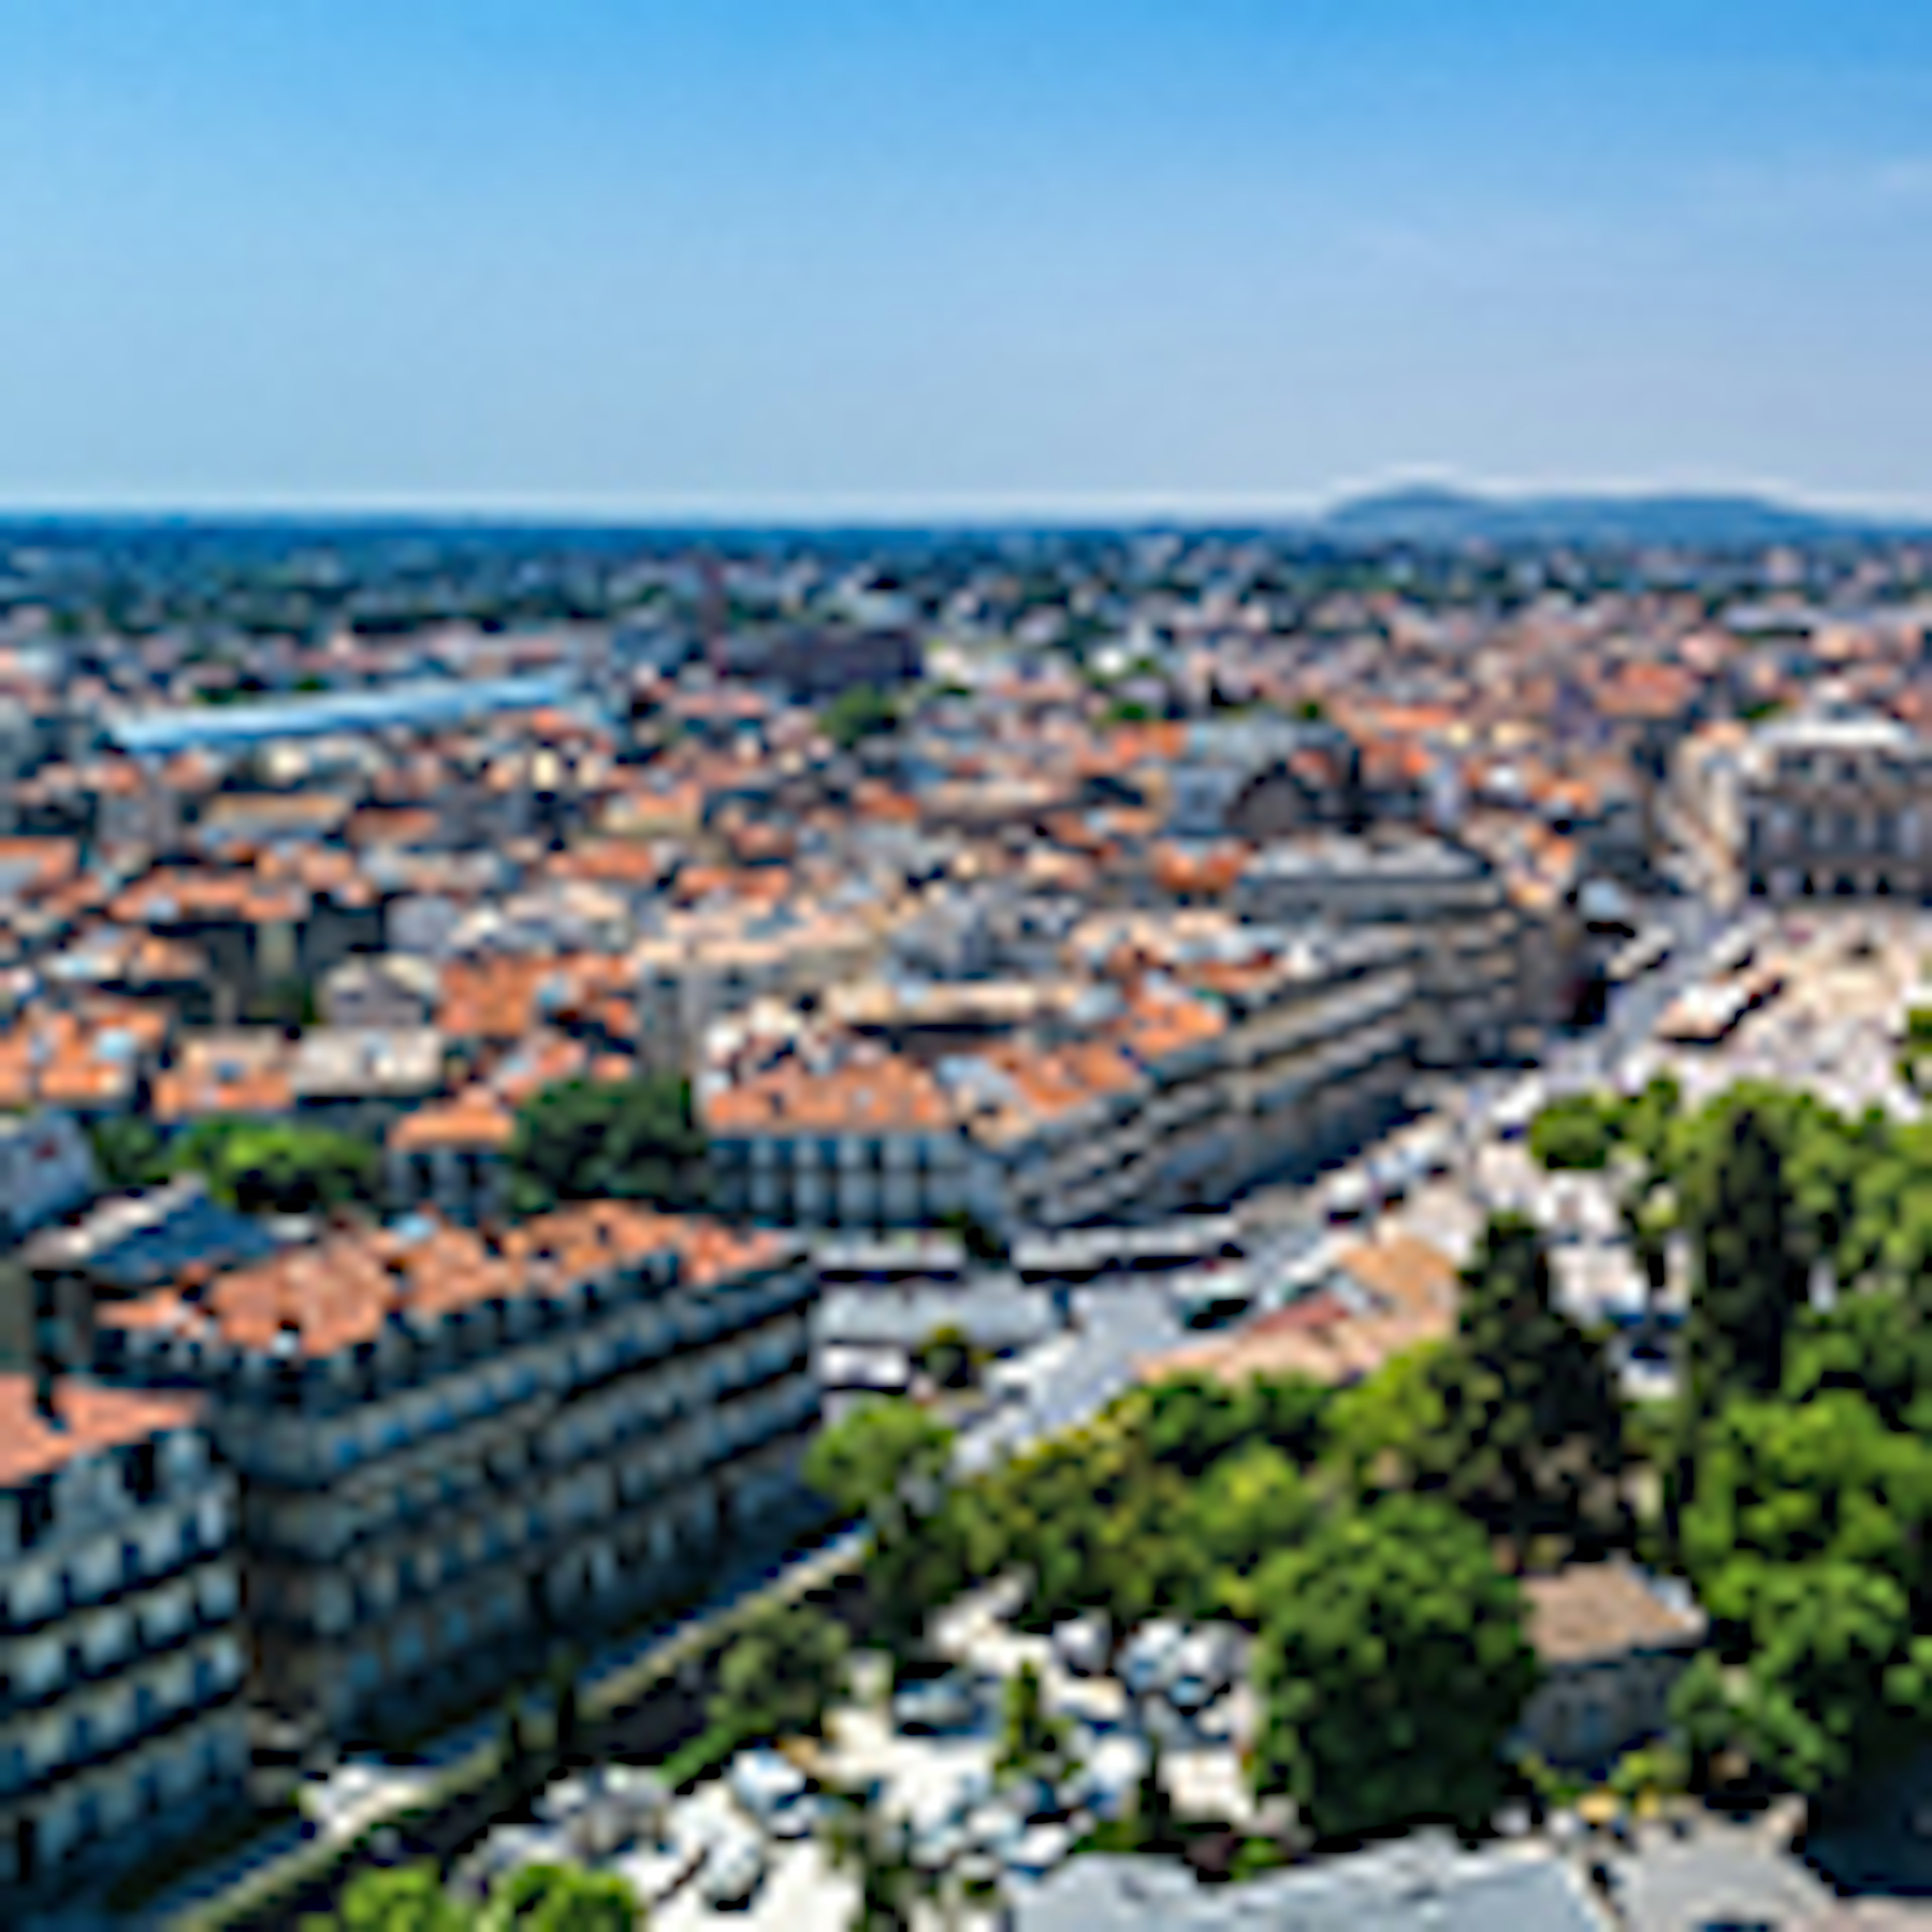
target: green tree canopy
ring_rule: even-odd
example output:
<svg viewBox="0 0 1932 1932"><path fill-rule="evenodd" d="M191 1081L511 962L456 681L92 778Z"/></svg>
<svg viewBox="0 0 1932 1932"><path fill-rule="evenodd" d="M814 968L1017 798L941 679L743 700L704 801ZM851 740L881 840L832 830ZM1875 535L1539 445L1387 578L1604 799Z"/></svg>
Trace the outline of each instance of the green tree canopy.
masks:
<svg viewBox="0 0 1932 1932"><path fill-rule="evenodd" d="M940 1505L950 1462L954 1431L913 1402L895 1397L862 1400L819 1434L807 1453L803 1473L808 1485L848 1515L866 1516L876 1538L889 1541L903 1534L913 1522L934 1513Z"/></svg>
<svg viewBox="0 0 1932 1932"><path fill-rule="evenodd" d="M1562 1096L1547 1103L1532 1121L1528 1139L1533 1157L1550 1171L1597 1171L1606 1167L1618 1142L1618 1121L1616 1102L1588 1094L1580 1094Z"/></svg>
<svg viewBox="0 0 1932 1932"><path fill-rule="evenodd" d="M1250 1628L1258 1624L1262 1612L1256 1580L1272 1558L1301 1544L1313 1530L1321 1516L1321 1500L1304 1475L1272 1444L1256 1440L1225 1456L1210 1469L1186 1500L1186 1540L1211 1574L1211 1588L1220 1608Z"/></svg>
<svg viewBox="0 0 1932 1932"><path fill-rule="evenodd" d="M569 1199L637 1199L668 1209L688 1209L703 1203L704 1138L694 1122L688 1082L656 1076L620 1082L569 1081L545 1088L519 1109L511 1151L512 1205L519 1214L543 1213Z"/></svg>
<svg viewBox="0 0 1932 1932"><path fill-rule="evenodd" d="M220 1119L200 1122L186 1133L170 1156L173 1168L201 1172L214 1196L245 1212L299 1214L328 1211L352 1205L372 1205L379 1197L381 1172L380 1152L368 1141L342 1132L295 1122Z"/></svg>
<svg viewBox="0 0 1932 1932"><path fill-rule="evenodd" d="M1435 1375L1442 1401L1442 1430L1436 1445L1442 1480L1452 1498L1521 1548L1533 1534L1584 1534L1592 1504L1611 1496L1622 1462L1622 1408L1603 1352L1556 1305L1547 1254L1539 1230L1520 1215L1492 1217L1463 1274L1456 1340L1436 1358Z"/></svg>
<svg viewBox="0 0 1932 1932"><path fill-rule="evenodd" d="M826 736L842 749L850 750L864 739L891 732L898 722L898 707L891 694L868 683L852 686L830 700L820 712L819 722Z"/></svg>
<svg viewBox="0 0 1932 1932"><path fill-rule="evenodd" d="M768 1606L758 1612L727 1649L721 1661L708 1718L713 1727L747 1738L766 1738L817 1731L842 1688L850 1642L843 1626L808 1605Z"/></svg>
<svg viewBox="0 0 1932 1932"><path fill-rule="evenodd" d="M1855 1564L1886 1575L1915 1597L1932 1584L1922 1526L1932 1520L1932 1442L1886 1429L1878 1414L1860 1394L1832 1389L1798 1406L1780 1400L1735 1402L1724 1412L1700 1442L1695 1496L1683 1517L1682 1544L1688 1569L1713 1618L1742 1631L1755 1624L1757 1599L1774 1570L1822 1560Z"/></svg>
<svg viewBox="0 0 1932 1932"><path fill-rule="evenodd" d="M1726 1140L1711 1150L1692 1192L1692 1216L1699 1258L1698 1275L1685 1338L1691 1415L1700 1419L1713 1414L1732 1395L1764 1395L1777 1389L1781 1376L1786 1331L1805 1299L1807 1274L1779 1140L1758 1112L1747 1107L1732 1115Z"/></svg>
<svg viewBox="0 0 1932 1932"><path fill-rule="evenodd" d="M1431 1498L1401 1496L1334 1517L1264 1570L1258 1590L1265 1618L1257 1650L1266 1709L1255 1769L1258 1790L1290 1796L1318 1836L1344 1839L1437 1821L1473 1828L1486 1826L1504 1792L1503 1746L1536 1682L1537 1664L1524 1634L1520 1589L1497 1570L1481 1532L1450 1508Z"/></svg>
<svg viewBox="0 0 1932 1932"><path fill-rule="evenodd" d="M626 1881L614 1874L562 1865L536 1865L522 1868L498 1884L478 1921L478 1932L642 1932L646 1916Z"/></svg>

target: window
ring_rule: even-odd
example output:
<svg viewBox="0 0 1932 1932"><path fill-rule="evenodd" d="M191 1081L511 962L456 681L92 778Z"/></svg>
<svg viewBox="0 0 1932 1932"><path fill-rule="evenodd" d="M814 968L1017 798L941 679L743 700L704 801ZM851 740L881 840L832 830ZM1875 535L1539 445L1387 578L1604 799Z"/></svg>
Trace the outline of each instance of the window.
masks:
<svg viewBox="0 0 1932 1932"><path fill-rule="evenodd" d="M151 1502L158 1492L159 1484L158 1444L150 1441L136 1444L128 1453L125 1465L127 1489L130 1496L137 1502Z"/></svg>

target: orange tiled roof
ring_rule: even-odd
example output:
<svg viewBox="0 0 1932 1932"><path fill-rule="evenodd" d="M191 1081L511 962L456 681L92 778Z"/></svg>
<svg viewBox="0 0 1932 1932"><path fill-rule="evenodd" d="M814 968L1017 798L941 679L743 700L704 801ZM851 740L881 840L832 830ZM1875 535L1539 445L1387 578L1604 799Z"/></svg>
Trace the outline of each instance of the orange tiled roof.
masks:
<svg viewBox="0 0 1932 1932"><path fill-rule="evenodd" d="M16 1487L54 1473L82 1456L140 1443L160 1432L189 1426L198 1420L201 1406L193 1397L111 1389L70 1378L56 1382L52 1394L54 1421L43 1416L34 1404L32 1380L24 1374L0 1373L0 1486Z"/></svg>

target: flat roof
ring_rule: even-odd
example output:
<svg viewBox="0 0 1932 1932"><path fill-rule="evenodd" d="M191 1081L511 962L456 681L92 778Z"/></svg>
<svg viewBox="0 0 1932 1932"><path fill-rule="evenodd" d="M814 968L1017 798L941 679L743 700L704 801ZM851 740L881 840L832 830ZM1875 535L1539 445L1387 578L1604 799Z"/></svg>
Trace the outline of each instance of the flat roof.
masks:
<svg viewBox="0 0 1932 1932"><path fill-rule="evenodd" d="M255 704L172 708L126 716L110 724L110 734L123 749L134 754L164 755L185 749L446 723L491 711L537 708L563 703L576 694L574 681L566 675L549 674L480 680L430 679L400 682L381 689L344 692Z"/></svg>

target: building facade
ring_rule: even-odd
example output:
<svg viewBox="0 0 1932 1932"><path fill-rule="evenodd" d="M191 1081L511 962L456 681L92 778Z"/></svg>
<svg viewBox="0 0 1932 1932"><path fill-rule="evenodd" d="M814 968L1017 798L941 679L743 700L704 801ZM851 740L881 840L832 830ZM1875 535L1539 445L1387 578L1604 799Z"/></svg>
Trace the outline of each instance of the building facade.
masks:
<svg viewBox="0 0 1932 1932"><path fill-rule="evenodd" d="M13 1375L0 1376L0 1916L10 1924L5 1898L39 1897L148 1853L242 1798L249 1766L233 1478L215 1463L192 1400Z"/></svg>
<svg viewBox="0 0 1932 1932"><path fill-rule="evenodd" d="M269 1744L292 1753L317 1740L380 1739L388 1727L470 1704L541 1664L548 1644L617 1624L706 1576L720 1552L796 1496L796 1464L820 1409L807 1324L816 1278L789 1240L598 1202L522 1223L497 1242L449 1226L417 1237L358 1233L104 1312L96 1344L104 1370L124 1382L205 1390L213 1436L242 1478L255 1697Z"/></svg>
<svg viewBox="0 0 1932 1932"><path fill-rule="evenodd" d="M1730 817L1741 841L1739 881L1748 896L1781 902L1810 898L1922 899L1932 884L1932 746L1892 719L1830 712L1775 722L1756 732L1736 764L1738 805Z"/></svg>

